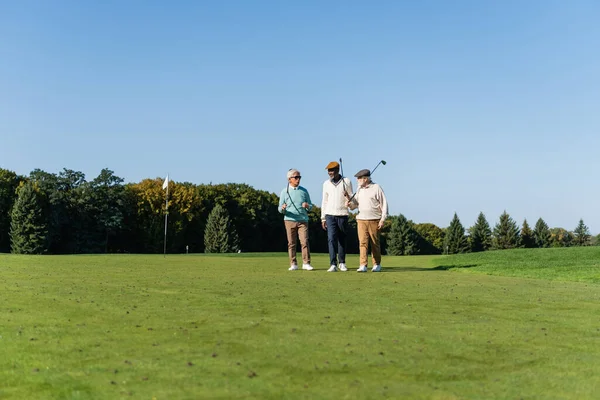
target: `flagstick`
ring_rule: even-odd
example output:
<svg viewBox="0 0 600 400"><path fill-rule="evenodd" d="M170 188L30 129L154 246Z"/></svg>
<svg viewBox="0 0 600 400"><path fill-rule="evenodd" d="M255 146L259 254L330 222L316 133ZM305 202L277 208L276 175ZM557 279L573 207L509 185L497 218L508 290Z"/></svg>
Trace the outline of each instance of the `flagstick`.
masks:
<svg viewBox="0 0 600 400"><path fill-rule="evenodd" d="M166 258L166 243L167 237L168 217L168 198L169 194L168 175L167 173L167 188L166 197L165 216L165 223L164 242L164 258Z"/></svg>

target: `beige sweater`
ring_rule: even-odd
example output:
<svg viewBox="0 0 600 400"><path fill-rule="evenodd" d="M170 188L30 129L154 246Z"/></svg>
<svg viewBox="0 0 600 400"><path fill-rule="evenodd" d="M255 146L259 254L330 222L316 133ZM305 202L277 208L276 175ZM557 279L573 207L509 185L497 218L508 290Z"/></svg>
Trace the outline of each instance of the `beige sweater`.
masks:
<svg viewBox="0 0 600 400"><path fill-rule="evenodd" d="M369 183L366 187L358 187L356 196L349 205L350 209L354 210L358 207L359 212L356 218L358 220L377 220L384 221L388 215L388 202L382 189L377 183Z"/></svg>
<svg viewBox="0 0 600 400"><path fill-rule="evenodd" d="M352 184L349 178L343 178L344 181L340 180L336 185L329 179L323 183L323 193L321 209L321 220L325 221L325 215L341 216L345 216L349 215L348 209L345 205L346 199L344 195L344 188L350 198L353 193Z"/></svg>

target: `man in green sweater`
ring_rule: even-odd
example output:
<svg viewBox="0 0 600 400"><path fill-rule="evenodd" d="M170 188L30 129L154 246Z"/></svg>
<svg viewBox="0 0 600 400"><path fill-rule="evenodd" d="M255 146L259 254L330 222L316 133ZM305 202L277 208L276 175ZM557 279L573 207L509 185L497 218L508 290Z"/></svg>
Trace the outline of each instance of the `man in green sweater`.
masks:
<svg viewBox="0 0 600 400"><path fill-rule="evenodd" d="M308 191L303 187L299 185L301 177L300 171L291 168L287 173L288 185L281 191L278 209L280 213L284 214L284 220L287 236L290 265L289 271L293 271L298 269L296 256L297 238L299 238L302 250L303 270L313 270L310 257L308 226L308 211L313 208Z"/></svg>

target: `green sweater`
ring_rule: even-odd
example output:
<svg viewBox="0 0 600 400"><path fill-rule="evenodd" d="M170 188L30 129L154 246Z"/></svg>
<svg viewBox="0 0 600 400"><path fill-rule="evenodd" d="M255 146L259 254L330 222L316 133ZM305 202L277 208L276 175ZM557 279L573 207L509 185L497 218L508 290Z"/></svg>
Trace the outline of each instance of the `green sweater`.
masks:
<svg viewBox="0 0 600 400"><path fill-rule="evenodd" d="M284 220L299 222L308 222L308 212L313 206L308 191L304 188L300 186L294 187L288 185L288 186L281 191L279 202L278 211L285 215ZM305 202L309 204L308 210L301 206ZM286 210L282 210L282 205L286 203Z"/></svg>

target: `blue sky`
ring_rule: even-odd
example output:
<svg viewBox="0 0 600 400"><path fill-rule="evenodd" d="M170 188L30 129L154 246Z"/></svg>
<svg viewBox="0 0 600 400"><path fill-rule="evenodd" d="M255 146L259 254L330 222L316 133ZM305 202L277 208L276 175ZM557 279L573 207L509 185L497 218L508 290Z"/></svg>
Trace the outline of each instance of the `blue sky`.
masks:
<svg viewBox="0 0 600 400"><path fill-rule="evenodd" d="M0 2L0 167L25 175L35 168L57 173L66 168L84 172L90 181L106 166L129 183L170 174L172 180L205 183L239 182L278 194L286 183L285 174L292 167L300 170L314 203L319 204L326 163L342 158L346 176L386 160L373 177L386 191L392 215L403 214L411 220L447 227L455 211L465 227L472 226L481 210L493 227L504 209L521 225L525 217L532 226L540 216L552 227L574 229L581 217L594 235L600 233L599 192L600 150L600 3L594 0L456 1L132 1L29 0Z"/></svg>

